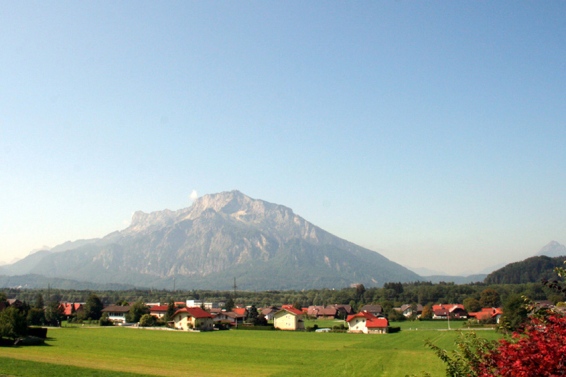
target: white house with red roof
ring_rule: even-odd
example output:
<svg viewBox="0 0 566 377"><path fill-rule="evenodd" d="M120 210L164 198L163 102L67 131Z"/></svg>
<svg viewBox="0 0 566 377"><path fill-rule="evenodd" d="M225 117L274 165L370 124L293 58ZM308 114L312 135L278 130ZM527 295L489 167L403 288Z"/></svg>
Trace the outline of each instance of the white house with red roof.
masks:
<svg viewBox="0 0 566 377"><path fill-rule="evenodd" d="M186 307L176 311L172 319L174 322L174 328L187 331L192 330L209 331L213 330L213 317L211 314L199 307Z"/></svg>
<svg viewBox="0 0 566 377"><path fill-rule="evenodd" d="M448 315L450 318L463 319L468 318L468 314L463 305L461 304L440 304L438 305L433 305L432 307L433 315L432 319L448 319Z"/></svg>
<svg viewBox="0 0 566 377"><path fill-rule="evenodd" d="M155 317L158 318L163 318L166 314L168 309L168 305L152 305L154 306L150 306L150 314Z"/></svg>
<svg viewBox="0 0 566 377"><path fill-rule="evenodd" d="M474 318L478 321L490 321L490 320L498 324L503 313L502 308L495 308L491 307L493 308L482 308L481 311L477 312L469 312L468 314L470 318Z"/></svg>
<svg viewBox="0 0 566 377"><path fill-rule="evenodd" d="M389 323L387 318L381 317L377 317L370 313L365 311L359 313L348 316L346 320L349 328L348 332L353 333L376 334L381 334L388 333L389 329Z"/></svg>
<svg viewBox="0 0 566 377"><path fill-rule="evenodd" d="M282 330L302 330L305 328L304 325L303 314L302 310L297 309L293 307L285 307L278 311L274 315L274 328Z"/></svg>

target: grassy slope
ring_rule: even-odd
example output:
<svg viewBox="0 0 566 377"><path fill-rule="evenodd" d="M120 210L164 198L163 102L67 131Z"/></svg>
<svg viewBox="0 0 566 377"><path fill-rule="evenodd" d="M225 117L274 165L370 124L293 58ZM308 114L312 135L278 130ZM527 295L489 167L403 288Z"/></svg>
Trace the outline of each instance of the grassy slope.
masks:
<svg viewBox="0 0 566 377"><path fill-rule="evenodd" d="M457 332L429 331L403 331L397 334L373 335L329 333L305 333L258 331L229 331L206 333L191 333L115 328L100 328L78 329L49 329L50 338L47 346L3 348L0 357L0 374L16 374L20 376L51 375L32 371L53 369L52 375L58 375L57 368L64 371L66 377L88 375L96 376L95 370L103 370L105 375L112 375L107 371L169 376L187 375L194 376L268 376L281 377L296 374L326 374L334 376L401 376L426 370L433 375L444 375L443 364L423 345L424 339L429 338L442 347L451 347ZM494 332L485 332L487 337L496 338ZM19 366L9 366L18 363L28 365L23 368ZM10 362L4 362L1 357L9 358ZM43 363L50 363L49 368Z"/></svg>

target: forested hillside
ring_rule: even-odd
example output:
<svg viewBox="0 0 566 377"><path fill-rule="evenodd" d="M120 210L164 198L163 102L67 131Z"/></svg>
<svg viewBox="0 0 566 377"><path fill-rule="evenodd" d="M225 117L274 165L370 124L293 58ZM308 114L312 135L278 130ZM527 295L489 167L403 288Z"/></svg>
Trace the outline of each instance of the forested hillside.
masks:
<svg viewBox="0 0 566 377"><path fill-rule="evenodd" d="M551 258L546 256L535 256L522 261L509 264L502 268L493 272L486 277L485 284L517 284L539 282L544 279L551 280L559 278L553 270L557 267L562 267L566 258L565 256Z"/></svg>

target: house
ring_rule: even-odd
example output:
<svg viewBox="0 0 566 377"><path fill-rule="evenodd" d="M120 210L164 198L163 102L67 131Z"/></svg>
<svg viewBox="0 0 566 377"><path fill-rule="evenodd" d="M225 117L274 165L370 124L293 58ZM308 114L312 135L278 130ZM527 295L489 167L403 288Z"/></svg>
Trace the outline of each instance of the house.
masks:
<svg viewBox="0 0 566 377"><path fill-rule="evenodd" d="M306 313L309 317L314 318L320 318L331 319L340 318L345 319L349 315L353 313L352 309L350 305L335 304L324 307L312 305L307 308Z"/></svg>
<svg viewBox="0 0 566 377"><path fill-rule="evenodd" d="M502 308L483 308L478 312L469 312L468 315L470 318L474 318L478 321L488 322L499 323L501 317L503 313Z"/></svg>
<svg viewBox="0 0 566 377"><path fill-rule="evenodd" d="M336 313L335 318L346 319L348 315L353 314L352 306L348 305L344 305L337 304L333 305L336 310Z"/></svg>
<svg viewBox="0 0 566 377"><path fill-rule="evenodd" d="M353 315L349 315L346 320L349 329L348 332L353 333L376 334L384 334L389 332L389 323L386 317L375 317L372 313L363 311Z"/></svg>
<svg viewBox="0 0 566 377"><path fill-rule="evenodd" d="M124 306L114 305L110 305L102 309L101 313L107 313L109 320L115 323L126 324L126 316L129 311L131 307L128 305Z"/></svg>
<svg viewBox="0 0 566 377"><path fill-rule="evenodd" d="M173 316L174 326L176 329L188 331L191 330L210 331L213 330L213 317L211 314L199 307L188 307L177 310Z"/></svg>
<svg viewBox="0 0 566 377"><path fill-rule="evenodd" d="M155 317L157 318L161 318L165 317L166 314L168 309L168 305L152 305L154 306L150 306L150 314Z"/></svg>
<svg viewBox="0 0 566 377"><path fill-rule="evenodd" d="M263 315L267 321L273 321L274 317L274 314L281 309L275 306L269 306L271 307L260 308L259 310L262 316Z"/></svg>
<svg viewBox="0 0 566 377"><path fill-rule="evenodd" d="M233 326L237 326L238 322L238 316L236 313L232 312L227 312L221 311L223 312L215 313L211 313L213 316L213 320L214 324L221 324Z"/></svg>
<svg viewBox="0 0 566 377"><path fill-rule="evenodd" d="M274 328L282 330L304 330L303 312L293 307L287 307L289 308L284 308L278 311L274 314Z"/></svg>
<svg viewBox="0 0 566 377"><path fill-rule="evenodd" d="M448 319L448 317L456 319L464 319L468 318L468 314L463 305L461 304L440 304L438 305L433 305L432 307L433 315L432 319Z"/></svg>
<svg viewBox="0 0 566 377"><path fill-rule="evenodd" d="M59 309L63 316L67 319L68 319L75 314L76 314L83 311L84 310L83 305L82 303L72 303L64 302L59 305Z"/></svg>
<svg viewBox="0 0 566 377"><path fill-rule="evenodd" d="M416 316L417 317L421 315L419 314L422 314L423 307L421 304L413 305L407 304L405 304L398 308L393 308L402 314L406 317Z"/></svg>
<svg viewBox="0 0 566 377"><path fill-rule="evenodd" d="M360 312L367 312L372 314L377 317L383 314L383 309L381 305L377 304L367 304L369 305L364 305L360 310Z"/></svg>

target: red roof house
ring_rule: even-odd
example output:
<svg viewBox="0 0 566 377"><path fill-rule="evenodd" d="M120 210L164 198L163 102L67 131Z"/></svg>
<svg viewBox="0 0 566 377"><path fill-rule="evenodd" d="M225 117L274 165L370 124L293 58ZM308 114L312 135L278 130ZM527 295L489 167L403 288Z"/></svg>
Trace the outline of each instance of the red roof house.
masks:
<svg viewBox="0 0 566 377"><path fill-rule="evenodd" d="M348 332L355 333L375 334L382 333L387 333L389 330L389 323L387 318L381 317L377 317L372 314L368 312L360 312L356 314L349 315L346 320L349 328Z"/></svg>
<svg viewBox="0 0 566 377"><path fill-rule="evenodd" d="M213 316L208 312L199 307L186 307L176 311L173 317L175 328L187 331L192 330L209 331L213 329Z"/></svg>
<svg viewBox="0 0 566 377"><path fill-rule="evenodd" d="M468 313L469 317L477 319L479 321L486 321L493 320L497 323L499 323L499 320L503 312L501 308L482 308L481 311L477 312L472 312Z"/></svg>

